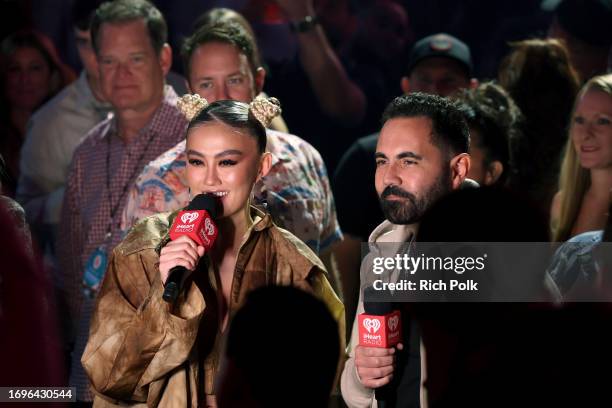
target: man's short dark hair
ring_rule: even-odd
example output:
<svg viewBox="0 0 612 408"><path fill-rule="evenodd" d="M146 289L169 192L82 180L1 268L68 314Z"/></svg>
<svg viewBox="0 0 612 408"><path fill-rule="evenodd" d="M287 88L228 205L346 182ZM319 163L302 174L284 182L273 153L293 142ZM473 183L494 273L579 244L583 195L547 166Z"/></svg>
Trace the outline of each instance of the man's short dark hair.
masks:
<svg viewBox="0 0 612 408"><path fill-rule="evenodd" d="M256 71L261 65L259 54L255 40L244 27L234 21L220 20L199 27L192 36L188 37L184 42L181 51L184 64L185 72L188 73L190 69L190 62L194 51L200 46L208 43L217 42L231 45L237 48L240 52L246 56L254 76Z"/></svg>
<svg viewBox="0 0 612 408"><path fill-rule="evenodd" d="M397 97L388 105L383 114L382 122L383 126L388 120L397 118L428 117L432 123L432 143L442 151L454 155L469 152L469 129L459 104L444 97L418 92Z"/></svg>
<svg viewBox="0 0 612 408"><path fill-rule="evenodd" d="M98 53L99 49L99 39L98 37L101 26L105 23L119 23L142 19L145 23L153 48L158 55L167 41L167 24L161 12L151 3L145 0L116 0L103 3L96 11L91 23L91 33L94 50Z"/></svg>

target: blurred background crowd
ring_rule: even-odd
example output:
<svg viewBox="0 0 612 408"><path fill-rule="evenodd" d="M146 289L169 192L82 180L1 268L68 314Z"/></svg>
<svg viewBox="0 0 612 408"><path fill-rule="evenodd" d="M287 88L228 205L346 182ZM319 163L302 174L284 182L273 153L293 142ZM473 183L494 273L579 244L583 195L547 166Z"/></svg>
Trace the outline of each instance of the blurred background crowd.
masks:
<svg viewBox="0 0 612 408"><path fill-rule="evenodd" d="M196 62L198 41L193 34L213 19L236 19L256 45L254 51L244 51L251 68L264 67L265 75L254 89L279 99L283 117L270 126L276 131L297 135L319 154L308 160L328 199L303 206L302 213L323 213L316 240L305 226L301 238L331 267L333 284L345 304L349 332L355 314L359 285L360 245L383 219L374 185L374 154L383 110L397 96L417 91L448 97L461 102L470 128L472 165L468 177L485 186L507 189L526 201L547 230L538 240L595 244L606 240L612 185L612 1L601 0L183 0L152 0L167 22L167 41L171 47L164 79L177 95L197 91ZM45 334L45 357L29 356L49 368L49 384L79 383L73 348L79 349L79 332L88 326L87 301L74 307L75 298L81 296L82 274L91 252L103 245L115 246L138 217L136 210L171 209L142 203L162 191L149 189L145 179L137 179L147 164L183 140L184 133L158 144L142 141L134 148L111 147L113 152L142 164L133 174L107 158L123 185L112 186L108 179L88 179L89 153L73 158L74 151L92 149L79 144L88 133L95 134L122 106L106 89L100 68L90 26L92 12L103 2L92 0L4 0L0 4L0 174L2 198L2 251L0 282L0 323L21 334L0 340L0 350L8 350L18 340ZM549 271L564 296L576 289L576 283L590 284L583 258L571 251L586 250L574 246L560 253ZM101 225L98 238L69 236L95 227L96 196L107 197L118 203L104 208L118 224L107 227L113 238L103 243L106 225ZM14 281L9 265L20 268L20 273L40 285L38 299L48 296L39 306L17 296L31 286ZM6 315L9 302L31 314L40 309L40 324L16 325ZM207 99L251 100L255 94L242 97L225 88ZM172 160L153 168L171 188ZM85 200L83 220L70 219L70 204L79 205L77 199ZM489 215L503 218L511 206L501 206ZM188 37L197 42L186 55L184 44ZM85 390L78 399L88 402L92 398ZM182 129L184 123L164 123ZM64 263L61 257L78 259Z"/></svg>

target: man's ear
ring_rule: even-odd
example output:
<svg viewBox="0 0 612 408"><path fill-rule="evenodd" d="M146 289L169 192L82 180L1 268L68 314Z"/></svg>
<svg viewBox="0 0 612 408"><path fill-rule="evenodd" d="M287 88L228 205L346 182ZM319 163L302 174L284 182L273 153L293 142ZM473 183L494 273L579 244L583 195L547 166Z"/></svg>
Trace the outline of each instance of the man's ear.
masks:
<svg viewBox="0 0 612 408"><path fill-rule="evenodd" d="M259 180L267 175L272 165L272 156L270 152L264 152L260 160L259 168L257 177L256 181L260 181Z"/></svg>
<svg viewBox="0 0 612 408"><path fill-rule="evenodd" d="M471 163L471 157L466 153L461 153L451 159L450 163L451 169L451 181L452 189L455 190L459 188L465 179L469 171Z"/></svg>
<svg viewBox="0 0 612 408"><path fill-rule="evenodd" d="M401 78L400 85L401 88L403 93L406 94L410 93L410 82L408 77L406 76L405 76Z"/></svg>
<svg viewBox="0 0 612 408"><path fill-rule="evenodd" d="M483 185L491 185L495 183L499 178L504 170L503 165L500 161L494 161L489 164L487 169L486 169L484 181Z"/></svg>
<svg viewBox="0 0 612 408"><path fill-rule="evenodd" d="M169 44L165 43L159 53L158 59L164 75L165 77L169 73L172 63L172 50Z"/></svg>
<svg viewBox="0 0 612 408"><path fill-rule="evenodd" d="M256 71L254 79L255 91L256 91L255 95L257 95L262 92L265 80L266 72L264 68L263 67L259 67Z"/></svg>

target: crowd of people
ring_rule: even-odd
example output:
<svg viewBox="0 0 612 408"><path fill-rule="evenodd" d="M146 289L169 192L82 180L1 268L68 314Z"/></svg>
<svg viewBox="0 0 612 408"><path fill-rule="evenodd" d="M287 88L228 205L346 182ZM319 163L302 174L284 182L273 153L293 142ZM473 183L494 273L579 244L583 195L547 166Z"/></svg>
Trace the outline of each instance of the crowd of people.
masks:
<svg viewBox="0 0 612 408"><path fill-rule="evenodd" d="M505 43L476 62L475 48L445 29L422 36L412 13L420 7L401 1L250 0L202 10L146 0L77 0L71 6L71 30L81 69L77 75L48 36L26 26L3 38L0 53L0 209L5 243L0 250L0 358L21 368L3 373L0 386L71 386L80 406L241 407L389 407L569 404L606 399L604 380L593 373L612 362L606 345L612 312L606 305L612 298L612 220L612 1L602 0L544 2L532 21L545 31L519 35L512 19L488 38L492 44L505 34ZM357 316L365 311L364 290L373 254L390 242L501 242L547 243L551 257L545 266L516 270L516 278L531 282L538 301L527 303L401 303L403 342L387 349L360 345ZM177 215L198 193L213 197L220 209L214 220L219 236L209 250L185 235L171 241L169 233ZM185 270L178 299L171 304L161 299L166 282L177 266ZM482 76L493 57L498 57L495 74Z"/></svg>

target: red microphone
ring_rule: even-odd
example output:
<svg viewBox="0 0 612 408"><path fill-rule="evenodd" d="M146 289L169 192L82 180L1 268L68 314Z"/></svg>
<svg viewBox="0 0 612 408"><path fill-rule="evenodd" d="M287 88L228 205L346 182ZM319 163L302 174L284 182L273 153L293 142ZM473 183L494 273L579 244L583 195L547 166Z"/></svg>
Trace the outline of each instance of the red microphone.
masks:
<svg viewBox="0 0 612 408"><path fill-rule="evenodd" d="M368 302L367 299L375 296L373 287L367 287L364 292L364 313L358 315L359 341L360 345L366 347L388 348L396 345L401 342L402 325L401 324L401 314L399 310L393 310L394 303L390 302ZM375 390L375 396L379 408L385 408L391 406L395 406L395 392L396 384L392 382Z"/></svg>
<svg viewBox="0 0 612 408"><path fill-rule="evenodd" d="M359 341L359 345L367 347L388 348L401 342L401 313L397 310L393 310L393 302L372 302L367 300L377 296L374 287L367 287L364 291L364 313L358 315Z"/></svg>
<svg viewBox="0 0 612 408"><path fill-rule="evenodd" d="M387 306L385 310L368 310L366 307L366 313L363 313L358 316L359 338L359 344L366 347L389 348L401 342L401 316L400 311L391 311L391 304L384 303L380 303L376 305Z"/></svg>
<svg viewBox="0 0 612 408"><path fill-rule="evenodd" d="M187 236L199 245L203 246L207 252L211 248L218 234L218 230L214 222L218 211L218 202L212 194L198 194L186 208L178 213L171 227L169 234L171 240L175 240L181 236ZM183 277L188 270L182 266L175 266L169 272L169 276L166 282L163 295L163 299L167 302L172 303L176 300L181 289Z"/></svg>

